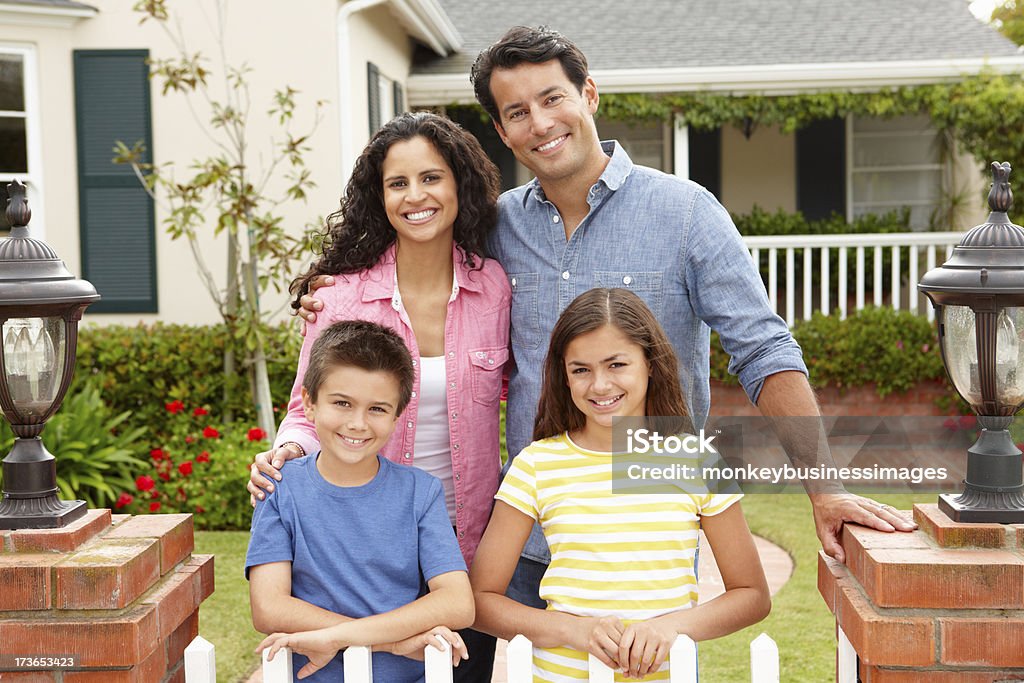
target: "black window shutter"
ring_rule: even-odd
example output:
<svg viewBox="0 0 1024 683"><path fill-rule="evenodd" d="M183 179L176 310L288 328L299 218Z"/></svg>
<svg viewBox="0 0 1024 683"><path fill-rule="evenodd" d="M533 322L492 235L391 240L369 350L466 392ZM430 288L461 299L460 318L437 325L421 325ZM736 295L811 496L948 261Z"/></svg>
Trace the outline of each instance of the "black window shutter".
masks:
<svg viewBox="0 0 1024 683"><path fill-rule="evenodd" d="M112 163L114 143L119 140L130 146L140 140L145 146L144 162L152 162L151 102L146 50L76 50L73 55L74 69L79 201L79 221L83 276L96 287L103 299L90 307L90 312L143 313L158 312L154 203L135 176L130 166Z"/></svg>
<svg viewBox="0 0 1024 683"><path fill-rule="evenodd" d="M381 119L379 69L372 63L367 62L367 68L369 129L369 133L371 137L373 136L383 123Z"/></svg>
<svg viewBox="0 0 1024 683"><path fill-rule="evenodd" d="M721 200L721 128L704 131L697 130L690 128L688 132L688 140L689 178L703 186Z"/></svg>
<svg viewBox="0 0 1024 683"><path fill-rule="evenodd" d="M808 220L827 219L833 212L845 217L846 207L846 130L844 118L836 118L815 121L796 133L796 182L797 208Z"/></svg>
<svg viewBox="0 0 1024 683"><path fill-rule="evenodd" d="M396 80L393 84L394 110L396 115L406 112L405 111L403 92L401 84Z"/></svg>

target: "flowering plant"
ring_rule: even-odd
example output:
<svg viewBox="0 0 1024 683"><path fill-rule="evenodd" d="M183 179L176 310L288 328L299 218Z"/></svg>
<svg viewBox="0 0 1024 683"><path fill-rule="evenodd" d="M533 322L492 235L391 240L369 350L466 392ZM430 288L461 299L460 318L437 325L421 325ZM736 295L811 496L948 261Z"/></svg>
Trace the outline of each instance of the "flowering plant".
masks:
<svg viewBox="0 0 1024 683"><path fill-rule="evenodd" d="M189 408L180 400L165 402L166 421L159 431L168 435L150 449L148 465L136 473L133 489L123 491L115 504L115 511L137 514L156 513L192 513L197 529L248 529L251 516L251 509L245 483L254 454L269 447L265 432L249 423L217 424L204 406Z"/></svg>

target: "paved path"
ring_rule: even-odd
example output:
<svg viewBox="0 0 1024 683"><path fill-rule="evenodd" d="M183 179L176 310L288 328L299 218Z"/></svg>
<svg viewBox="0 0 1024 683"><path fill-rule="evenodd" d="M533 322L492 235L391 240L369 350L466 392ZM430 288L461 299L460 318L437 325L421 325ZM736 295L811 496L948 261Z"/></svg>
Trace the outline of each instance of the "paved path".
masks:
<svg viewBox="0 0 1024 683"><path fill-rule="evenodd" d="M789 555L781 548L762 538L754 536L760 558L765 571L770 591L774 595L789 579L793 570L793 562ZM700 539L699 570L699 583L700 601L705 602L724 592L724 587L714 556L702 533ZM505 641L499 640L492 683L506 683L505 672ZM258 669L246 683L262 683L262 674Z"/></svg>

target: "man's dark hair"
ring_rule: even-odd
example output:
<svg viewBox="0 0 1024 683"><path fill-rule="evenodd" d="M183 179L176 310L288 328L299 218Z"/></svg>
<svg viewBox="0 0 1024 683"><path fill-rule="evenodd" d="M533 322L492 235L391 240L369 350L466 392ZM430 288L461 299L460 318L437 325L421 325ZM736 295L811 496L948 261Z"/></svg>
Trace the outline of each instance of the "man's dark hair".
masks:
<svg viewBox="0 0 1024 683"><path fill-rule="evenodd" d="M586 58L576 45L556 31L543 26L538 28L517 26L510 29L495 43L481 52L474 63L470 77L477 101L497 124L501 124L500 115L490 89L491 76L495 68L510 69L524 63L538 64L557 59L561 64L566 76L581 93L589 72Z"/></svg>
<svg viewBox="0 0 1024 683"><path fill-rule="evenodd" d="M396 417L403 411L410 401L414 379L414 372L411 355L402 339L390 329L371 322L350 320L336 322L324 330L313 344L310 354L309 363L303 378L303 385L312 401L316 401L318 392L330 370L339 366L355 367L370 372L383 372L391 374L399 384L399 401L396 407Z"/></svg>

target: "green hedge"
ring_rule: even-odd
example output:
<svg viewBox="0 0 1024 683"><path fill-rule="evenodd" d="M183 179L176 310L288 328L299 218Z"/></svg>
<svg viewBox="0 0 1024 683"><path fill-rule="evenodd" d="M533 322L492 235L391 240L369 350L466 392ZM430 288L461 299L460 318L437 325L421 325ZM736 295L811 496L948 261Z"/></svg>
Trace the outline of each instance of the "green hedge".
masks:
<svg viewBox="0 0 1024 683"><path fill-rule="evenodd" d="M874 383L879 396L883 397L895 391L906 391L920 381L946 378L934 326L922 316L889 308L867 308L850 314L845 321L840 319L838 311L828 316L816 312L811 320L798 322L793 329L794 338L801 345L813 387L851 387ZM729 384L735 384L739 381L727 371L728 359L716 335L712 338L711 377Z"/></svg>
<svg viewBox="0 0 1024 683"><path fill-rule="evenodd" d="M834 213L827 219L807 220L801 212L790 213L780 210L772 213L755 206L749 214L733 214L732 218L740 233L745 236L852 234L889 233L910 231L909 222L910 214L909 209L896 210L882 215L871 214L859 217L848 223L844 217Z"/></svg>
<svg viewBox="0 0 1024 683"><path fill-rule="evenodd" d="M191 406L204 406L222 417L228 409L234 412L234 420L251 421L256 418L251 402L248 373L243 366L235 376L225 378L222 367L225 344L234 343L238 351L236 358L244 358L241 341L231 339L224 325L196 326L157 323L153 325L85 327L80 330L77 369L71 393L76 392L87 382L99 388L105 401L114 413L132 411L129 423L134 426L158 427L167 417L163 406L177 399ZM278 408L287 402L293 382L301 339L296 321L290 321L267 328L268 369L272 396ZM225 385L229 387L227 405L222 405Z"/></svg>

